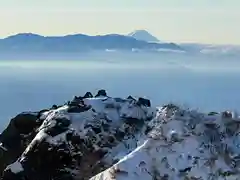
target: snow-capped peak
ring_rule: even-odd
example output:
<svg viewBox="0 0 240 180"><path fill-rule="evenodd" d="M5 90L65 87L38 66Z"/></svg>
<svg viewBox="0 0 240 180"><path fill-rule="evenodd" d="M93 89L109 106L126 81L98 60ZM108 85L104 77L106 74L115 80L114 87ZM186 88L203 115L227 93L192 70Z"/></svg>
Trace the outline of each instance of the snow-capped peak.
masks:
<svg viewBox="0 0 240 180"><path fill-rule="evenodd" d="M135 39L144 41L149 42L160 42L157 38L150 34L148 31L144 30L137 30L135 31L134 31L128 34L128 36L135 38Z"/></svg>

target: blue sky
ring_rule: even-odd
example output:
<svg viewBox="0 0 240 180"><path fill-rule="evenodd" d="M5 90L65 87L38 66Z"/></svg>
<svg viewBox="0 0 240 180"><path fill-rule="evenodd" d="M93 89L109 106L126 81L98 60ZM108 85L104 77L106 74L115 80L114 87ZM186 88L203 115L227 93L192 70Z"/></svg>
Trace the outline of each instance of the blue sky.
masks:
<svg viewBox="0 0 240 180"><path fill-rule="evenodd" d="M114 33L126 34L137 29L146 29L161 40L176 42L194 42L224 44L240 44L240 27L239 23L240 19L240 0L110 0L37 0L1 0L0 13L0 20L1 24L0 37L4 37L21 32L29 32L38 33L44 35L59 35L77 33L84 33L92 35Z"/></svg>

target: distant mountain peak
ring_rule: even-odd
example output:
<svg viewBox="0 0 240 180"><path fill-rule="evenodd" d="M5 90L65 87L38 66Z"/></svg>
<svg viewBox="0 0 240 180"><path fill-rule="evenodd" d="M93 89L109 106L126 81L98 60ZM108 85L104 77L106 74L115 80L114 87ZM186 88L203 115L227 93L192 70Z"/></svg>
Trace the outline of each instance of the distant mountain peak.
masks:
<svg viewBox="0 0 240 180"><path fill-rule="evenodd" d="M134 39L150 42L160 42L159 40L147 31L145 30L136 30L127 35L134 38L136 38Z"/></svg>
<svg viewBox="0 0 240 180"><path fill-rule="evenodd" d="M31 33L17 33L19 34L12 35L5 38L5 39L20 38L40 38L45 37L37 34Z"/></svg>

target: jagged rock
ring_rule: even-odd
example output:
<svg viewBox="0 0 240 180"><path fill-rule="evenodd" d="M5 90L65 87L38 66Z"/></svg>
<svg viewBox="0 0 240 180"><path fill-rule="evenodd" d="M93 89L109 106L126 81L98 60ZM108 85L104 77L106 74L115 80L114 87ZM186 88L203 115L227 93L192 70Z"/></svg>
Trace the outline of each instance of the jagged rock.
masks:
<svg viewBox="0 0 240 180"><path fill-rule="evenodd" d="M101 91L100 89L95 97L97 97L101 96L106 97L107 95L106 90L101 89Z"/></svg>
<svg viewBox="0 0 240 180"><path fill-rule="evenodd" d="M225 118L232 118L232 113L228 111L224 111L222 114L222 117Z"/></svg>
<svg viewBox="0 0 240 180"><path fill-rule="evenodd" d="M93 96L91 92L87 92L83 97L84 98L93 98Z"/></svg>
<svg viewBox="0 0 240 180"><path fill-rule="evenodd" d="M54 104L51 109L57 109L58 107L58 106Z"/></svg>
<svg viewBox="0 0 240 180"><path fill-rule="evenodd" d="M4 172L3 179L16 176L20 179L37 180L46 180L44 179L58 180L61 178L74 178L87 179L111 166L112 162L107 160L111 155L112 148L118 146L118 144L124 143L125 139L131 138L133 134L141 131L141 127L144 123L136 128L137 121L143 121L154 116L148 111L152 111L151 107L144 106L140 106L136 103L124 100L108 97L107 99L102 96L107 94L100 90L98 98L83 98L75 97L74 100L82 99L82 103L75 105L70 104L39 113L38 121L41 120L42 124L34 131L36 135L28 145L28 146L18 159L7 167ZM134 119L134 124L126 123L128 118Z"/></svg>
<svg viewBox="0 0 240 180"><path fill-rule="evenodd" d="M9 124L5 130L1 133L0 138L1 145L0 152L0 171L2 172L6 165L10 163L14 160L21 155L21 154L25 149L30 141L33 139L36 134L34 131L38 126L37 119L37 113L21 113L11 120Z"/></svg>
<svg viewBox="0 0 240 180"><path fill-rule="evenodd" d="M142 98L140 97L137 102L140 106L141 105L149 107L151 106L151 103L149 99Z"/></svg>
<svg viewBox="0 0 240 180"><path fill-rule="evenodd" d="M21 143L22 135L27 135L33 131L37 126L37 116L36 114L26 113L27 114L23 113L16 116L16 117L11 120L8 126L2 133L0 137L0 142L2 142L4 147L5 147L8 149L17 149L21 147Z"/></svg>
<svg viewBox="0 0 240 180"><path fill-rule="evenodd" d="M84 102L83 101L83 97L79 96L80 97L75 96L73 100L68 103L69 106L78 106L79 104L83 104Z"/></svg>
<svg viewBox="0 0 240 180"><path fill-rule="evenodd" d="M132 97L133 96L128 96L127 99L136 101L137 100Z"/></svg>

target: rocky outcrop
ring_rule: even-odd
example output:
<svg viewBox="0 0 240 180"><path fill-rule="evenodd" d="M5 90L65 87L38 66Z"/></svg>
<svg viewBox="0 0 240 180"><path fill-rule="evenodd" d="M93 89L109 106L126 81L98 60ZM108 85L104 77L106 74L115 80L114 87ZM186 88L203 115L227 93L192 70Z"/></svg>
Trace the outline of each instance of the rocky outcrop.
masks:
<svg viewBox="0 0 240 180"><path fill-rule="evenodd" d="M95 98L89 93L84 96L75 97L69 103L35 113L22 113L11 120L9 125L0 137L2 143L0 150L0 157L2 172L2 180L83 180L87 179L96 180L159 180L172 179L176 180L217 179L239 179L240 171L239 159L240 155L239 145L240 119L237 113L228 111L220 113L215 112L203 113L194 110L184 109L173 104L168 104L158 108L152 108L149 99L141 98L136 99L130 96L126 99L109 97L105 90L100 90Z"/></svg>
<svg viewBox="0 0 240 180"><path fill-rule="evenodd" d="M22 113L18 115L10 121L9 125L7 127L2 133L0 137L1 146L0 151L0 170L3 170L4 167L18 158L25 149L27 146L35 136L36 135L35 130L36 128L40 126L40 122L37 121L37 113L33 113L27 112L26 113Z"/></svg>
<svg viewBox="0 0 240 180"><path fill-rule="evenodd" d="M10 179L43 180L88 179L100 172L113 165L114 161L112 155L114 148L122 144L123 145L127 139L131 138L140 131L148 120L154 117L154 110L145 103L140 103L131 99L114 98L108 97L105 90L100 90L94 99L90 93L86 93L85 97L79 97L75 96L68 104L61 106L54 105L51 109L41 111L35 114L27 113L19 115L12 120L6 130L2 133L1 138L2 146L8 154L11 148L17 150L16 155L4 164L10 164L5 168L2 179L6 180ZM14 143L10 140L15 138Z"/></svg>

